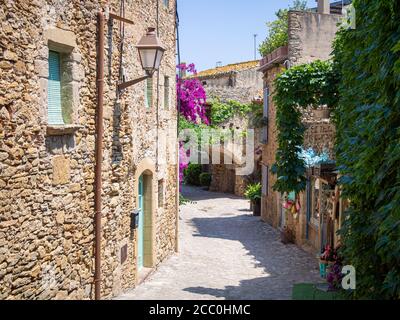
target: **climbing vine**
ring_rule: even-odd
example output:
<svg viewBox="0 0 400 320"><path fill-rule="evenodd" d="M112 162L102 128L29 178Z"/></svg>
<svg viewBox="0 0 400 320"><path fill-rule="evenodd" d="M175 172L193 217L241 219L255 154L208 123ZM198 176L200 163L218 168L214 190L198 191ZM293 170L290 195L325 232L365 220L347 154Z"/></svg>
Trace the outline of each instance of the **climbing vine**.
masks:
<svg viewBox="0 0 400 320"><path fill-rule="evenodd" d="M278 133L278 149L276 153L276 162L272 168L272 172L276 174L278 178L273 188L281 193L294 191L297 193L305 189L306 184L304 159L300 157L304 140L305 127L302 123L302 114L301 109L310 106L315 108L325 105L332 107L336 107L338 96L337 91L338 81L338 77L333 67L331 62L316 61L311 63L297 66L287 70L279 75L275 81L275 90L274 101L277 107L276 122Z"/></svg>
<svg viewBox="0 0 400 320"><path fill-rule="evenodd" d="M336 113L337 140L336 157L342 177L340 181L344 198L350 199L350 205L345 222L341 231L345 264L354 266L357 273L357 287L353 294L357 298L400 299L400 114L400 2L396 0L354 0L356 16L356 30L342 30L337 37L334 50L336 67L340 72L341 77L339 89L340 97Z"/></svg>
<svg viewBox="0 0 400 320"><path fill-rule="evenodd" d="M230 119L236 115L245 115L251 112L252 108L251 104L243 104L237 101L231 100L227 102L222 102L218 99L211 100L211 121L212 125L216 126Z"/></svg>

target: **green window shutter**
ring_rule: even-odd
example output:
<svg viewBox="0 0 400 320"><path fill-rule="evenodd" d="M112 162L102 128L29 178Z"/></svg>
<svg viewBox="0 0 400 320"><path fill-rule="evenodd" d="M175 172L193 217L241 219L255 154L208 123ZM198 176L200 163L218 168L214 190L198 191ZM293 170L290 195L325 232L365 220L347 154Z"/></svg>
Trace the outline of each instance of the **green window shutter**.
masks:
<svg viewBox="0 0 400 320"><path fill-rule="evenodd" d="M164 78L164 107L165 109L169 109L170 96L169 91L170 90L169 87L170 86L169 82L169 78L170 77L166 76Z"/></svg>
<svg viewBox="0 0 400 320"><path fill-rule="evenodd" d="M59 125L64 123L62 115L61 98L61 85L60 62L60 54L57 52L49 51L49 56L48 61L49 67L48 90L48 124Z"/></svg>
<svg viewBox="0 0 400 320"><path fill-rule="evenodd" d="M145 88L145 104L147 108L151 107L152 106L153 90L153 80L152 78L148 78L146 81Z"/></svg>

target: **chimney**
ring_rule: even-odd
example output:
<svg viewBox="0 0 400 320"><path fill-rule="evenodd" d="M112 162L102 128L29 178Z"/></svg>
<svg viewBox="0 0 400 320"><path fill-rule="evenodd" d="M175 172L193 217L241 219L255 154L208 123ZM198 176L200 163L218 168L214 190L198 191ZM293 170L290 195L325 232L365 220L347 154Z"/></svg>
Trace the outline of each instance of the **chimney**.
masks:
<svg viewBox="0 0 400 320"><path fill-rule="evenodd" d="M328 0L318 0L318 13L323 14L330 14L330 1Z"/></svg>

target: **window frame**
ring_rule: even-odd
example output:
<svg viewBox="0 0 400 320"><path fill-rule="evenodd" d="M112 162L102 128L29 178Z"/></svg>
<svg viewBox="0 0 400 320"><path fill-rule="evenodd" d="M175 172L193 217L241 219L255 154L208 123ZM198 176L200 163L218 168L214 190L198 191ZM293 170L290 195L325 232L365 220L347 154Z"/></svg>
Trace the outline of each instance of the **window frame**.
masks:
<svg viewBox="0 0 400 320"><path fill-rule="evenodd" d="M66 125L63 115L63 108L62 99L63 101L62 92L62 72L61 68L62 60L62 53L53 49L49 48L48 53L48 61L47 59L48 67L48 72L47 95L47 123L50 125ZM52 79L53 72L51 72L55 69L51 66L53 62L58 64L58 70L57 79ZM54 89L53 85L56 86L58 82L58 88ZM56 104L58 105L57 107L53 106ZM59 111L54 109L59 108Z"/></svg>
<svg viewBox="0 0 400 320"><path fill-rule="evenodd" d="M170 106L170 77L165 75L164 78L164 98L163 103L164 109L169 110Z"/></svg>

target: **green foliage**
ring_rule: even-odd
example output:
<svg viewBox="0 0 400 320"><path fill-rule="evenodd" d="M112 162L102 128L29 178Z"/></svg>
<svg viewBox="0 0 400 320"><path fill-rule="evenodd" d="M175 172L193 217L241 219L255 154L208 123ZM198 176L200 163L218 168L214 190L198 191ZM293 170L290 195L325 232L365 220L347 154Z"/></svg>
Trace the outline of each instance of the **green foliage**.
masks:
<svg viewBox="0 0 400 320"><path fill-rule="evenodd" d="M202 172L204 173L201 173L199 177L200 185L202 186L209 187L211 183L212 177L210 173Z"/></svg>
<svg viewBox="0 0 400 320"><path fill-rule="evenodd" d="M335 43L335 66L340 69L341 78L339 90L340 98L336 113L337 139L337 160L342 177L343 197L350 199L350 208L347 213L347 218L341 231L345 264L352 264L357 270L357 288L354 292L355 298L400 299L400 108L400 2L396 0L354 0L356 12L356 30L341 30Z"/></svg>
<svg viewBox="0 0 400 320"><path fill-rule="evenodd" d="M244 194L246 198L252 201L259 199L261 199L261 197L262 187L260 183L256 183L254 184L249 184L246 189Z"/></svg>
<svg viewBox="0 0 400 320"><path fill-rule="evenodd" d="M222 102L215 98L211 103L211 123L214 127L230 119L236 115L245 115L249 114L252 110L252 105L242 104L236 101L232 100L225 103Z"/></svg>
<svg viewBox="0 0 400 320"><path fill-rule="evenodd" d="M262 56L264 56L272 52L276 49L282 46L286 46L288 43L288 9L281 9L276 13L277 20L267 23L268 33L267 38L260 44L259 51ZM295 10L305 10L306 8L307 2L302 0L295 0L294 3L290 9Z"/></svg>
<svg viewBox="0 0 400 320"><path fill-rule="evenodd" d="M205 129L205 130L209 129L209 126L205 125L207 124L201 123L197 124L187 120L184 116L180 115L179 118L179 124L178 128L180 133L186 129L190 129L194 130L198 138L200 138L201 132L201 130Z"/></svg>
<svg viewBox="0 0 400 320"><path fill-rule="evenodd" d="M338 76L333 67L331 62L316 61L309 64L305 64L293 67L287 70L278 76L275 81L275 91L274 100L277 109L276 118L276 123L278 131L278 149L276 155L276 162L272 168L272 172L278 176L277 181L273 188L281 193L295 191L296 194L305 189L306 182L305 175L305 163L299 156L304 140L304 134L305 128L301 121L302 114L300 109L310 106L317 107L321 105L327 105L331 107L335 107L338 99L337 88Z"/></svg>
<svg viewBox="0 0 400 320"><path fill-rule="evenodd" d="M185 182L191 185L200 186L200 175L202 172L202 165L200 164L194 164L190 163L186 169L184 171Z"/></svg>

